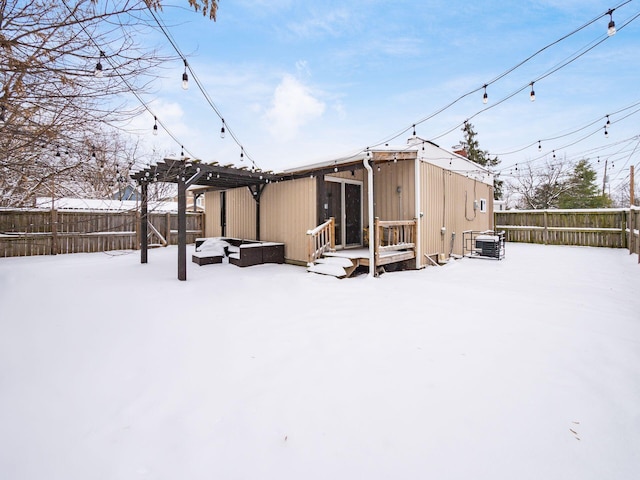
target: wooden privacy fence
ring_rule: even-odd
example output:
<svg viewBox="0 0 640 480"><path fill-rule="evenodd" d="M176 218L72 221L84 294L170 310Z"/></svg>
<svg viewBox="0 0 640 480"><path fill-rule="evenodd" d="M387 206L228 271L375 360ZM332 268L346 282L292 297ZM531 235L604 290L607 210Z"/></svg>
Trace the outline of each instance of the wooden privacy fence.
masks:
<svg viewBox="0 0 640 480"><path fill-rule="evenodd" d="M503 211L495 212L495 227L497 231L505 230L505 240L512 242L518 242L557 245L572 245L619 248L628 248L631 253L638 253L640 246L638 231L640 224L640 210L637 206L629 209L562 210L523 210Z"/></svg>
<svg viewBox="0 0 640 480"><path fill-rule="evenodd" d="M99 252L104 251L138 249L141 243L139 230L140 222L140 213L135 211L113 212L83 210L79 211L67 211L32 209L0 209L0 257ZM177 213L152 212L148 213L149 227L148 245L158 245L177 244ZM187 243L193 243L197 237L203 236L203 213L187 213Z"/></svg>

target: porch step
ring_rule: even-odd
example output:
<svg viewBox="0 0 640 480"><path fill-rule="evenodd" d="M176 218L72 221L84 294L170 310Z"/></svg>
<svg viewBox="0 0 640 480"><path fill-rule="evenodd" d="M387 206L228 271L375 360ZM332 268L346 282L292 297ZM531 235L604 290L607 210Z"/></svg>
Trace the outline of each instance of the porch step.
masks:
<svg viewBox="0 0 640 480"><path fill-rule="evenodd" d="M315 263L327 264L336 265L340 266L344 268L348 268L354 266L351 260L347 258L341 257L325 256L325 257L317 259Z"/></svg>
<svg viewBox="0 0 640 480"><path fill-rule="evenodd" d="M320 263L316 262L316 263L308 267L307 270L309 272L327 275L334 276L338 278L343 278L347 276L345 269L341 266L333 263Z"/></svg>

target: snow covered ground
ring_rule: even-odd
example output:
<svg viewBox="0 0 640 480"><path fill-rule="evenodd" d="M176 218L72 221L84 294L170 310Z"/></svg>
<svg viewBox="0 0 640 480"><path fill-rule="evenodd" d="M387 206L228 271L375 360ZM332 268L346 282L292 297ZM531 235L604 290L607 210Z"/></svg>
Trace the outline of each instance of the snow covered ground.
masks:
<svg viewBox="0 0 640 480"><path fill-rule="evenodd" d="M188 263L188 282L178 282L176 248L151 250L148 265L139 264L139 254L79 254L62 256L0 259L0 477L4 479L297 479L636 479L640 470L640 265L624 250L508 244L505 261L464 259L440 268L342 280L306 273L303 268L285 265L263 265L243 269L227 264L203 266Z"/></svg>

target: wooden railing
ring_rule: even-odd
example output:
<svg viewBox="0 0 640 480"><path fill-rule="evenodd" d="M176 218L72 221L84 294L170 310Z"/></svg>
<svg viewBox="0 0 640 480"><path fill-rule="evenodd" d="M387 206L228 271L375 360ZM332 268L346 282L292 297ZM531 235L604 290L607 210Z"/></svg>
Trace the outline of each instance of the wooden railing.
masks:
<svg viewBox="0 0 640 480"><path fill-rule="evenodd" d="M335 221L334 217L332 217L322 224L311 230L307 231L308 241L308 263L312 264L326 252L329 251L335 251Z"/></svg>
<svg viewBox="0 0 640 480"><path fill-rule="evenodd" d="M381 221L376 217L374 221L376 234L375 235L374 252L376 265L383 265L386 263L384 259L384 254L391 252L396 252L392 260L398 262L401 255L405 259L415 258L416 254L417 234L417 220L389 221Z"/></svg>

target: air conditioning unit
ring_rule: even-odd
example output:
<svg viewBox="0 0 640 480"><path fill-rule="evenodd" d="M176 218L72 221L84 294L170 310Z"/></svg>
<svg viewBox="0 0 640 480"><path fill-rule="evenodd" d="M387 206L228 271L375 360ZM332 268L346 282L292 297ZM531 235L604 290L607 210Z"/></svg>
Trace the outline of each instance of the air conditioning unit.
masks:
<svg viewBox="0 0 640 480"><path fill-rule="evenodd" d="M496 258L500 258L500 239L498 235L477 235L475 238L475 247L476 253L482 256Z"/></svg>

